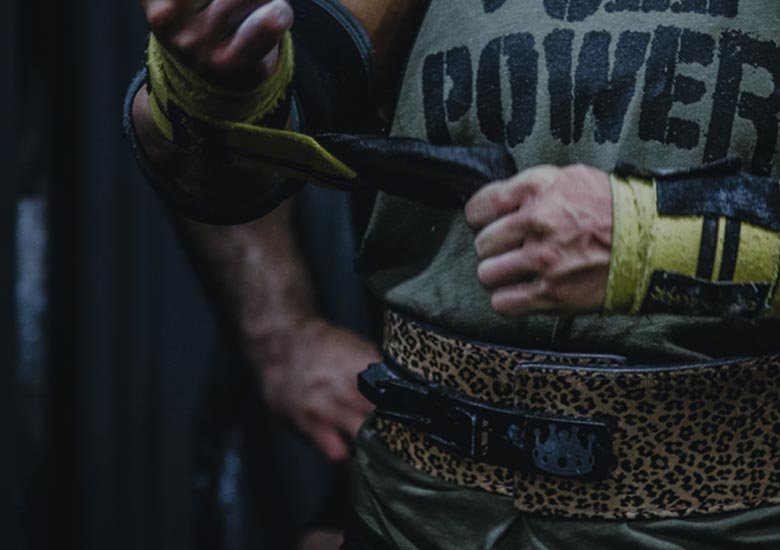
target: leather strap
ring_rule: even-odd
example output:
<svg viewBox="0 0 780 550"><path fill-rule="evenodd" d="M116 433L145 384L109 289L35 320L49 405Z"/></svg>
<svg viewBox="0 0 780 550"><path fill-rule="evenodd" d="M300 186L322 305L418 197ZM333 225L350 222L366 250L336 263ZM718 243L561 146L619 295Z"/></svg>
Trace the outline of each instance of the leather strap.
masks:
<svg viewBox="0 0 780 550"><path fill-rule="evenodd" d="M160 172L148 158L136 134L132 116L132 104L136 94L146 82L147 74L143 69L132 82L125 99L124 128L137 161L148 182L173 209L194 220L218 225L244 223L263 216L297 191L303 181L347 191L382 191L441 208L460 208L482 185L514 175L517 171L514 159L505 147L497 145L437 146L417 139L347 134L321 134L313 137L297 132L264 129L260 130L242 124L240 130L254 145L242 153L235 149L231 162L260 171L272 170L298 180L280 179L271 191L258 192L258 201L206 201L187 194ZM292 117L296 121L301 112L293 101ZM198 123L189 118L182 127L196 127ZM351 177L340 176L334 165ZM180 122L187 116L180 111L177 115ZM268 139L275 144L272 148L265 148ZM273 151L284 150L284 154L275 155Z"/></svg>

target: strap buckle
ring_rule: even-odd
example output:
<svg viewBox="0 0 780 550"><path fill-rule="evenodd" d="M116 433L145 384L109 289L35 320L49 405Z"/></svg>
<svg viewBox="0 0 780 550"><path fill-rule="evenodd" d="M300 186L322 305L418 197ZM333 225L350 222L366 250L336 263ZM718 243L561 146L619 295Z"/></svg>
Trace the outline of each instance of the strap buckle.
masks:
<svg viewBox="0 0 780 550"><path fill-rule="evenodd" d="M399 422L422 432L431 443L464 458L524 472L558 476L592 481L606 479L617 464L612 449L612 436L608 423L600 420L572 418L541 414L520 409L496 406L469 397L439 384L428 383L389 366L393 362L387 358L384 362L370 365L358 378L359 389L366 398L377 406L377 417Z"/></svg>

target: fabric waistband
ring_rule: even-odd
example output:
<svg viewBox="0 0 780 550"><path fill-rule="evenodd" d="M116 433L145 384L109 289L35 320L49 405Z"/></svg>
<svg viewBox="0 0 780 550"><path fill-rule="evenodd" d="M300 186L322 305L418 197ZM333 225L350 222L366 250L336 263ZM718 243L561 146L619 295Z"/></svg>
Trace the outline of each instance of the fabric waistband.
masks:
<svg viewBox="0 0 780 550"><path fill-rule="evenodd" d="M377 422L378 433L392 451L423 472L455 484L513 497L518 511L573 518L634 519L677 517L733 511L780 503L780 356L776 355L679 365L632 366L621 356L564 354L502 347L457 337L389 310L385 318L384 354L411 375L485 403L551 417L597 419L610 426L614 465L606 479L586 480L490 464L466 458L437 444L434 438L404 422L380 417ZM578 440L577 431L565 433L551 425L545 431L536 430L533 453L539 460L573 453L587 455L588 441Z"/></svg>

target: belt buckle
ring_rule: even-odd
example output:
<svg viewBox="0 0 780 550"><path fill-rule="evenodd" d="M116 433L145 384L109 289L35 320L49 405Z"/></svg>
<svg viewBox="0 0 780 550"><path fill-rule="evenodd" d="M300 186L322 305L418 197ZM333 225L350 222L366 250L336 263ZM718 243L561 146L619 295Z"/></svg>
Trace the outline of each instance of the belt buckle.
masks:
<svg viewBox="0 0 780 550"><path fill-rule="evenodd" d="M383 362L372 366L358 376L361 393L377 406L377 415L412 427L423 433L427 441L463 458L491 464L530 474L542 474L591 481L607 479L617 463L612 451L611 422L540 414L521 409L496 406L470 398L439 384L426 384L400 377Z"/></svg>
<svg viewBox="0 0 780 550"><path fill-rule="evenodd" d="M426 439L443 448L467 458L474 460L485 459L485 443L484 439L487 435L485 421L478 411L464 404L455 402L445 397L441 397L437 399L439 407L435 408L429 424L429 432L425 434Z"/></svg>
<svg viewBox="0 0 780 550"><path fill-rule="evenodd" d="M534 414L520 409L506 409L450 396L439 403L438 413L428 425L430 431L425 435L429 441L465 458L528 473L542 474L590 481L606 479L616 464L612 451L610 427L608 423L590 419L578 419Z"/></svg>

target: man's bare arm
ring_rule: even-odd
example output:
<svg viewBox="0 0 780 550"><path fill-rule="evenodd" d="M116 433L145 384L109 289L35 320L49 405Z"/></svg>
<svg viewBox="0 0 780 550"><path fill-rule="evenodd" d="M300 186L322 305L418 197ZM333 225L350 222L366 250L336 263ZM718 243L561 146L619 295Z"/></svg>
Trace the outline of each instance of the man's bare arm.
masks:
<svg viewBox="0 0 780 550"><path fill-rule="evenodd" d="M231 227L208 226L186 220L174 214L175 223L201 279L226 329L258 373L266 400L272 410L288 419L315 442L333 461L348 457L346 440L354 435L371 406L356 392L355 375L378 356L377 350L369 343L350 333L332 326L319 317L315 308L310 277L293 236L289 201L266 217L253 223ZM193 157L165 140L150 117L147 90L141 89L134 102L134 119L139 138L151 160L176 183L189 192L205 198L218 193L227 185L250 196L262 191L264 178L255 173L243 173ZM425 2L420 0L345 0L345 4L366 28L376 48L380 71L386 75L398 70ZM183 3L170 0L148 0L142 3L147 11L152 7L158 24L162 21L172 33L186 21L183 16L179 23L171 19ZM207 74L226 76L226 72L212 67ZM260 72L268 70L266 57ZM265 17L271 17L273 10L266 8Z"/></svg>
<svg viewBox="0 0 780 550"><path fill-rule="evenodd" d="M356 392L355 379L358 372L379 356L373 345L348 332L328 324L317 314L309 274L294 238L291 226L291 205L289 200L265 218L252 223L230 227L214 227L176 217L177 228L226 332L254 368L258 376L265 401L273 412L285 418L306 435L332 460L339 461L348 458L348 440L354 437L371 406Z"/></svg>

